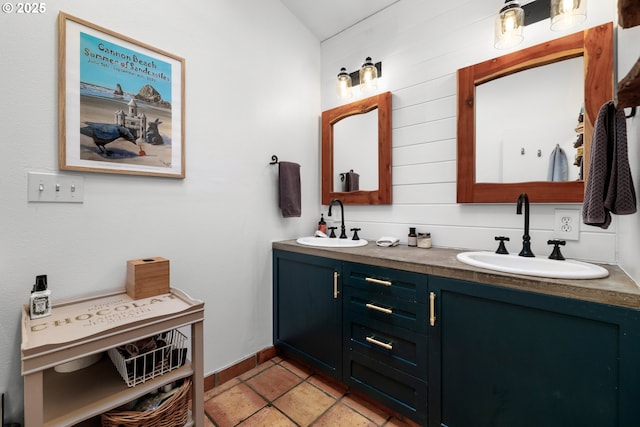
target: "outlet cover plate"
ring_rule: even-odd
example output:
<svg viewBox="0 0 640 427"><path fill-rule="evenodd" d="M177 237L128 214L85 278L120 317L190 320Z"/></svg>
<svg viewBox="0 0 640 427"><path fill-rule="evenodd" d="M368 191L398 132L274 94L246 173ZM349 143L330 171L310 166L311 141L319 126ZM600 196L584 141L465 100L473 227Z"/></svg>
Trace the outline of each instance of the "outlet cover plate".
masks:
<svg viewBox="0 0 640 427"><path fill-rule="evenodd" d="M569 210L555 209L554 232L554 238L561 240L579 240L580 226L581 219L580 210Z"/></svg>

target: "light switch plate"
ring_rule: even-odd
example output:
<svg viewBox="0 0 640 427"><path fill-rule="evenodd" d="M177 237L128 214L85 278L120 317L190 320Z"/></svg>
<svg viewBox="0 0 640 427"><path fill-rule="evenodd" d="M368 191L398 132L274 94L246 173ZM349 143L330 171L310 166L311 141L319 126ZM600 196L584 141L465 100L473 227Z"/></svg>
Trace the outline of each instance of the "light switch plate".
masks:
<svg viewBox="0 0 640 427"><path fill-rule="evenodd" d="M28 202L35 202L70 203L83 203L84 195L84 177L75 175L63 175L51 173L28 172Z"/></svg>

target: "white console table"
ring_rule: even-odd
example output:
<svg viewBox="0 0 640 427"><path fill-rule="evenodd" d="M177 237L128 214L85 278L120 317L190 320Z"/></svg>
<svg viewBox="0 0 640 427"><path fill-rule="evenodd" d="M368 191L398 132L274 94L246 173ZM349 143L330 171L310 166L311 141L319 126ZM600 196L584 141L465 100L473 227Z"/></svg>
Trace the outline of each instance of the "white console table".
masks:
<svg viewBox="0 0 640 427"><path fill-rule="evenodd" d="M22 313L22 343L21 347L22 373L24 380L24 401L25 425L31 427L72 426L97 417L102 413L120 406L166 384L184 378L192 378L192 414L188 426L204 427L204 409L203 336L204 302L193 299L179 290L172 288L169 294L133 301L123 290L109 294L63 302L53 305L52 316L30 320L28 306L24 306ZM190 359L181 367L134 387L128 387L118 373L106 354L94 365L69 373L58 373L53 367L89 355L104 352L109 349L166 331L190 326Z"/></svg>

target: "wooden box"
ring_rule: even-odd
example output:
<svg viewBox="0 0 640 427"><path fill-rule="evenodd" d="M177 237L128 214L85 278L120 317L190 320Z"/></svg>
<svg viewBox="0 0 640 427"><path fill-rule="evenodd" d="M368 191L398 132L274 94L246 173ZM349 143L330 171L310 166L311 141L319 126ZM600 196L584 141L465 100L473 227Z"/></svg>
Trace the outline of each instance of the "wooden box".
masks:
<svg viewBox="0 0 640 427"><path fill-rule="evenodd" d="M140 299L170 293L170 277L169 260L159 257L154 257L127 261L127 270L126 291L129 296L134 299Z"/></svg>

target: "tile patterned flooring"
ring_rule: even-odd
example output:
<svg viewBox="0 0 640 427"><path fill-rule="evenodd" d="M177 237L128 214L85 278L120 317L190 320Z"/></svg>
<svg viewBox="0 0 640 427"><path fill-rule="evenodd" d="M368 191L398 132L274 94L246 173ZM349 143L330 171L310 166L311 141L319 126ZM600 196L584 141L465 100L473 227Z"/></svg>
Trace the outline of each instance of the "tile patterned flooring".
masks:
<svg viewBox="0 0 640 427"><path fill-rule="evenodd" d="M292 361L280 357L276 357L261 364L255 368L206 392L205 397L205 427L304 427L308 426L319 427L417 427L415 423L397 418L380 407L349 393L346 388L312 372Z"/></svg>

